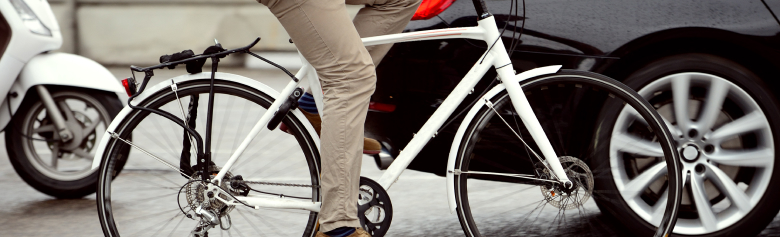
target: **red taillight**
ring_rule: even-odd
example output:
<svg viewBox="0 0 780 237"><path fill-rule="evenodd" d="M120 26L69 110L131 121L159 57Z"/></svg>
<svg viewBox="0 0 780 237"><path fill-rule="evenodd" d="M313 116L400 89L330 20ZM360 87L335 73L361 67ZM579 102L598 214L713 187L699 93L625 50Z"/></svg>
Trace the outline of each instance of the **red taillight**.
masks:
<svg viewBox="0 0 780 237"><path fill-rule="evenodd" d="M393 112L396 108L396 106L391 104L385 104L373 102L370 102L369 106L369 110L373 110L381 112Z"/></svg>
<svg viewBox="0 0 780 237"><path fill-rule="evenodd" d="M122 80L122 84L125 89L128 96L131 96L136 93L136 87L135 80L131 77Z"/></svg>
<svg viewBox="0 0 780 237"><path fill-rule="evenodd" d="M432 18L439 14L448 8L455 0L423 0L411 20L423 20Z"/></svg>

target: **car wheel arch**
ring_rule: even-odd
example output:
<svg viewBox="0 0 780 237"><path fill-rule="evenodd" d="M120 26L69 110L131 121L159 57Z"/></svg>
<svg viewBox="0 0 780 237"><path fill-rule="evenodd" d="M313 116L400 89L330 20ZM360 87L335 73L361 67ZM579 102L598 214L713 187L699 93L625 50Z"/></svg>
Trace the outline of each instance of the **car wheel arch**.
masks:
<svg viewBox="0 0 780 237"><path fill-rule="evenodd" d="M728 59L746 67L760 78L771 88L775 94L780 94L780 80L771 80L777 74L772 70L780 67L780 60L772 59L763 55L762 50L766 52L773 51L769 47L761 47L761 44L736 33L717 29L699 28L679 28L654 33L633 40L610 53L610 55L621 59L595 67L594 71L622 81L630 75L646 65L661 59L671 56L692 53L708 54Z"/></svg>

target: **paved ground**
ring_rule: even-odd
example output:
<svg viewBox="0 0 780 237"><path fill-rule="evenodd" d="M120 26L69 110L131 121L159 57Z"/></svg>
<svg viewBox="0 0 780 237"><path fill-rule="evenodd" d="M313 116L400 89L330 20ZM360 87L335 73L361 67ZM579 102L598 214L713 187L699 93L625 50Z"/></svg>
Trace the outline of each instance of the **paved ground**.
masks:
<svg viewBox="0 0 780 237"><path fill-rule="evenodd" d="M59 200L38 192L26 184L16 175L7 158L4 147L0 147L0 182L0 236L98 236L102 235L97 215L94 194L81 199ZM463 236L457 215L449 213L447 204L445 179L431 174L407 170L389 192L395 210L392 225L387 236ZM589 212L568 222L573 223L588 223L584 228L564 228L550 232L549 230L517 230L510 226L517 221L511 212L493 217L495 229L490 236L529 235L558 235L562 236L577 235L617 236L627 235L617 222L598 213L595 205L589 204ZM273 87L278 88L287 82L282 73L241 69L226 69L222 71L234 72L253 78L259 78ZM384 172L377 169L371 157L365 156L363 164L363 176L377 180ZM773 236L780 232L780 220L776 219L762 235ZM158 78L165 78L182 73L178 71L157 71ZM112 71L119 77L129 74L128 69L113 67ZM140 167L141 163L128 163L128 174L132 174L134 167ZM130 185L125 183L116 183L117 186ZM0 139L0 144L4 144L4 135ZM519 197L517 202L526 201Z"/></svg>

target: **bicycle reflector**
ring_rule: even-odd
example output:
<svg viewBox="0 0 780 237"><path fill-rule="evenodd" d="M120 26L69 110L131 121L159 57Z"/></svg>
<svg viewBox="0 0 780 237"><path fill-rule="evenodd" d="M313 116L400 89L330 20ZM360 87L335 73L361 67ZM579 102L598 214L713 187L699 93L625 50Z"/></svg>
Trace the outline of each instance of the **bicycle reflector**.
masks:
<svg viewBox="0 0 780 237"><path fill-rule="evenodd" d="M436 16L448 8L456 0L423 0L421 4L413 16L411 20L422 20L429 19Z"/></svg>
<svg viewBox="0 0 780 237"><path fill-rule="evenodd" d="M128 96L133 96L137 91L137 87L135 79L133 77L129 77L122 80L122 84L125 89Z"/></svg>

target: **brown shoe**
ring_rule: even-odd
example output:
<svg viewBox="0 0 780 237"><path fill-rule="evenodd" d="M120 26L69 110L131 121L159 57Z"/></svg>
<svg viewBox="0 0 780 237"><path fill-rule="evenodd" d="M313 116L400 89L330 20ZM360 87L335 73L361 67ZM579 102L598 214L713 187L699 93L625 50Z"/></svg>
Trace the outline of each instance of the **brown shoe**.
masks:
<svg viewBox="0 0 780 237"><path fill-rule="evenodd" d="M356 231L346 237L371 237L371 235L360 227L356 228ZM318 231L315 236L316 237L330 237L322 232Z"/></svg>
<svg viewBox="0 0 780 237"><path fill-rule="evenodd" d="M369 138L364 137L363 154L367 154L372 155L381 153L381 144L377 140ZM321 130L321 124L322 122L320 116L316 114L312 114L305 111L301 109L300 111L302 112L312 125L319 137ZM289 133L286 124L282 123L279 128L283 132Z"/></svg>
<svg viewBox="0 0 780 237"><path fill-rule="evenodd" d="M381 151L382 146L381 145L377 140L369 138L364 137L363 152L363 154L368 154L370 155L379 154Z"/></svg>
<svg viewBox="0 0 780 237"><path fill-rule="evenodd" d="M320 116L317 114L313 114L309 113L302 109L299 110L302 112L312 125L319 137L321 134L321 124L322 122Z"/></svg>
<svg viewBox="0 0 780 237"><path fill-rule="evenodd" d="M358 227L354 233L346 237L372 237L369 233L362 229L363 228Z"/></svg>

